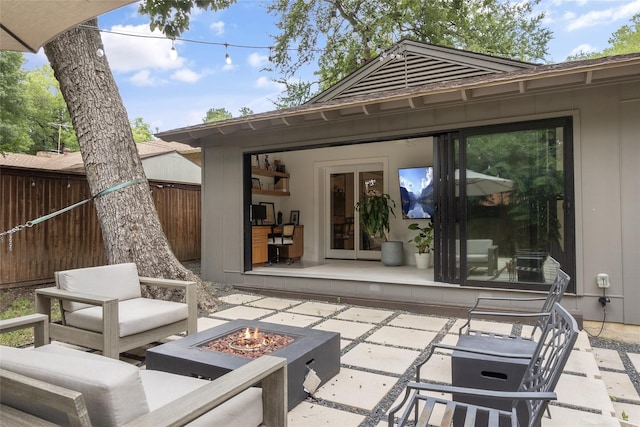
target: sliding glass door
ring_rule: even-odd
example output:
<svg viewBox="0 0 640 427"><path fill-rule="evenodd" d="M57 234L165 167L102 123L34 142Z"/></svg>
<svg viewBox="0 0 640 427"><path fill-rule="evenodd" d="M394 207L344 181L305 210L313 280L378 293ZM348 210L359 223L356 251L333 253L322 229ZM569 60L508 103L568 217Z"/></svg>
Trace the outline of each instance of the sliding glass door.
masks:
<svg viewBox="0 0 640 427"><path fill-rule="evenodd" d="M442 251L439 264L441 277L447 281L480 285L503 286L532 289L541 288L553 280L559 264L571 275L574 270L574 240L573 179L571 141L571 118L549 120L471 129L439 137L437 147L440 166L435 173L442 182L439 193L439 244Z"/></svg>

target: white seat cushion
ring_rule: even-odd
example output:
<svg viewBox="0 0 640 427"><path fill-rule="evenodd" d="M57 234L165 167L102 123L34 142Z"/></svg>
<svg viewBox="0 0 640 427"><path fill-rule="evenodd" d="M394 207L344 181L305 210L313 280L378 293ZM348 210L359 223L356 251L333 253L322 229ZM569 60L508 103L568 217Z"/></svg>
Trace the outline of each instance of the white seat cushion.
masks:
<svg viewBox="0 0 640 427"><path fill-rule="evenodd" d="M63 349L59 346L49 345L33 350L29 350L0 346L0 367L8 370L82 393L93 426L119 426L149 412L142 381L139 374L139 369L124 362L94 355L89 355L77 350ZM9 405L60 424L65 424L63 414L55 414L50 411L39 413L28 399L22 399L18 402L11 402Z"/></svg>
<svg viewBox="0 0 640 427"><path fill-rule="evenodd" d="M119 336L123 337L150 330L188 318L188 306L184 303L143 298L137 298L119 302L118 306L119 312ZM68 325L83 329L99 332L103 332L102 313L102 307L95 306L90 307L65 314L65 319Z"/></svg>
<svg viewBox="0 0 640 427"><path fill-rule="evenodd" d="M141 297L141 290L136 263L126 263L61 271L56 273L56 281L59 288L65 290L109 297L122 301ZM66 312L70 312L93 306L82 303L63 301L63 307Z"/></svg>
<svg viewBox="0 0 640 427"><path fill-rule="evenodd" d="M258 388L250 388L188 424L190 426L198 426L223 427L232 426L236 427L247 426L255 427L261 424L263 419L262 400L262 391ZM141 370L140 373L151 412L152 411L209 383L210 381L152 370Z"/></svg>

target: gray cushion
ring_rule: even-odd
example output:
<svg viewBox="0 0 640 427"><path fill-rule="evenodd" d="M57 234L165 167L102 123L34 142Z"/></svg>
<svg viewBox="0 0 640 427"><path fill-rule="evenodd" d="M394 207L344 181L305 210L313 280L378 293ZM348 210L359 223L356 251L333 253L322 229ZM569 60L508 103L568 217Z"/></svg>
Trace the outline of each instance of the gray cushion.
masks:
<svg viewBox="0 0 640 427"><path fill-rule="evenodd" d="M231 426L237 427L246 426L256 427L261 424L263 419L262 392L260 388L250 388L190 423L187 425L192 426L226 427ZM141 370L140 373L151 412L152 411L180 397L209 383L210 381L151 370Z"/></svg>
<svg viewBox="0 0 640 427"><path fill-rule="evenodd" d="M59 346L50 345L41 347L34 351L0 346L0 367L8 370L82 393L93 425L98 426L119 426L148 412L149 410L138 368L123 362L85 353L80 351L63 349ZM50 419L54 422L62 423L51 413L38 414L29 400L22 400L18 402L12 402L12 405L26 412Z"/></svg>
<svg viewBox="0 0 640 427"><path fill-rule="evenodd" d="M188 318L188 305L183 303L143 298L136 298L119 302L118 306L119 328L119 336L123 337L150 330ZM99 332L103 331L102 314L102 307L98 306L89 307L66 314L65 319L68 325L88 330Z"/></svg>
<svg viewBox="0 0 640 427"><path fill-rule="evenodd" d="M125 263L110 265L77 269L56 272L56 283L59 288L65 290L109 297L122 301L141 297L141 291L136 263ZM63 307L65 311L70 312L93 306L75 302L63 301Z"/></svg>

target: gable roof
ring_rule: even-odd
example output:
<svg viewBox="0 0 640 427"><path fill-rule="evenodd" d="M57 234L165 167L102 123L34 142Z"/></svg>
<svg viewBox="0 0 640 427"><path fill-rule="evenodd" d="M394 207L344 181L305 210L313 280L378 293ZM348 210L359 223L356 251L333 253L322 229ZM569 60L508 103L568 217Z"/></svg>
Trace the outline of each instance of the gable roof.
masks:
<svg viewBox="0 0 640 427"><path fill-rule="evenodd" d="M358 95L322 102L307 103L298 106L220 121L204 123L160 132L155 135L161 138L175 140L199 147L203 138L234 134L254 134L268 130L279 130L316 123L328 123L335 120L392 111L396 112L424 107L464 103L504 96L531 94L595 85L609 82L636 81L640 73L640 52L628 54L555 64L537 65L532 68L441 82L429 83L407 88L381 91L364 95Z"/></svg>
<svg viewBox="0 0 640 427"><path fill-rule="evenodd" d="M84 172L84 164L80 152L65 152L64 154L41 152L36 155L32 155L19 153L8 153L0 154L0 166L11 166L35 169L57 170L75 172ZM200 165L200 148L195 148L186 144L174 141L153 140L136 144L140 158L144 159L176 152L188 158L195 163Z"/></svg>
<svg viewBox="0 0 640 427"><path fill-rule="evenodd" d="M406 40L402 40L392 47L330 88L311 99L308 103L315 103L390 90L412 87L432 83L443 82L498 73L502 73L535 67L534 64L497 57L463 50Z"/></svg>

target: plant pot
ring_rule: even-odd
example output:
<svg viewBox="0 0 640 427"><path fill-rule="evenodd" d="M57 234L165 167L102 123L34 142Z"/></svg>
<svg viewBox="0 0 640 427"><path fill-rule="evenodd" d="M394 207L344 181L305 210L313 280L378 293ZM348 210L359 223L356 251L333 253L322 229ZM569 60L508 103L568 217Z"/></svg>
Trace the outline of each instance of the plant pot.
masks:
<svg viewBox="0 0 640 427"><path fill-rule="evenodd" d="M418 269L428 269L430 265L430 260L431 254L429 253L416 253L414 254L416 262L416 265Z"/></svg>
<svg viewBox="0 0 640 427"><path fill-rule="evenodd" d="M381 260L384 266L398 266L403 265L403 254L404 256L403 247L403 241L387 241L382 243L381 250Z"/></svg>

